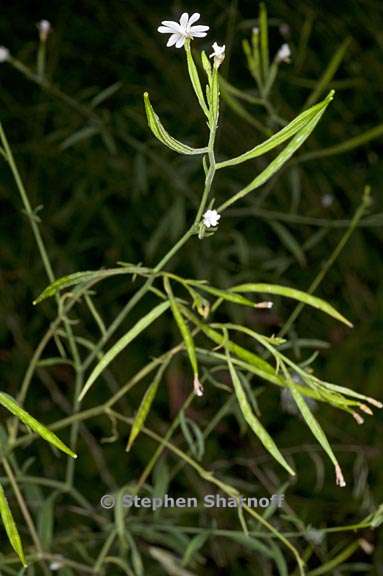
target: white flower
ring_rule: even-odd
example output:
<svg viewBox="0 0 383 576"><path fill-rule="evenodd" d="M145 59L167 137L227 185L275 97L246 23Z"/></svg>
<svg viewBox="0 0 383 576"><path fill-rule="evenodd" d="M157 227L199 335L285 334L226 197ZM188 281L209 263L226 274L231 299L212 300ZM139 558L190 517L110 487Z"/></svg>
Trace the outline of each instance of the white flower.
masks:
<svg viewBox="0 0 383 576"><path fill-rule="evenodd" d="M49 565L49 569L53 572L53 571L57 571L61 569L64 565L63 561L60 559L63 558L61 555L58 555L56 560L51 561Z"/></svg>
<svg viewBox="0 0 383 576"><path fill-rule="evenodd" d="M214 58L214 64L217 69L220 65L221 65L225 58L225 45L221 46L218 45L216 41L212 46L213 50L213 53L208 57L213 58Z"/></svg>
<svg viewBox="0 0 383 576"><path fill-rule="evenodd" d="M203 216L203 224L204 224L206 228L215 227L217 226L221 217L221 215L215 210L207 210Z"/></svg>
<svg viewBox="0 0 383 576"><path fill-rule="evenodd" d="M321 198L321 202L323 207L329 207L333 204L334 198L332 194L328 193L326 194L324 194Z"/></svg>
<svg viewBox="0 0 383 576"><path fill-rule="evenodd" d="M188 13L182 13L179 23L174 21L163 21L157 30L161 33L170 34L170 37L167 43L168 48L174 45L178 48L181 48L184 44L187 38L191 39L195 37L199 37L202 38L206 36L210 27L201 25L193 26L194 23L199 20L201 14L197 13L192 14L190 18Z"/></svg>
<svg viewBox="0 0 383 576"><path fill-rule="evenodd" d="M290 62L291 53L291 49L287 43L284 43L280 48L277 54L276 58L277 62L281 62L288 63Z"/></svg>
<svg viewBox="0 0 383 576"><path fill-rule="evenodd" d="M6 62L9 59L10 53L8 49L2 46L0 46L0 63Z"/></svg>

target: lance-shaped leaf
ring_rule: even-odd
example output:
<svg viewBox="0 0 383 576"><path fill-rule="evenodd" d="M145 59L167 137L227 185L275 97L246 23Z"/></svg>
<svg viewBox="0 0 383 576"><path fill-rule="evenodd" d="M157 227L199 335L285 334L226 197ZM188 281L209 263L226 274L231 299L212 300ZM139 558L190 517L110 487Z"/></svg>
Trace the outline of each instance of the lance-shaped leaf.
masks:
<svg viewBox="0 0 383 576"><path fill-rule="evenodd" d="M332 92L326 99L326 103L308 122L304 127L297 132L289 143L263 171L247 186L235 194L220 206L217 210L221 212L234 203L265 183L267 181L287 162L296 151L304 143L316 126L332 98Z"/></svg>
<svg viewBox="0 0 383 576"><path fill-rule="evenodd" d="M197 284L198 289L199 289L215 296L222 299L236 304L257 308L271 307L269 302L265 303L266 302L257 303L247 298L235 293L231 292L231 289L226 290L222 290L214 287L203 284Z"/></svg>
<svg viewBox="0 0 383 576"><path fill-rule="evenodd" d="M331 305L322 299L302 291L288 287L279 285L259 283L260 284L247 283L230 288L234 292L247 292L271 294L279 295L296 300L320 310L350 327L354 326Z"/></svg>
<svg viewBox="0 0 383 576"><path fill-rule="evenodd" d="M300 412L311 431L331 460L334 465L336 474L336 481L339 486L344 487L345 483L341 469L339 464L328 441L326 436L317 420L310 410L302 395L296 386L285 367L282 365L283 370L290 385L290 390Z"/></svg>
<svg viewBox="0 0 383 576"><path fill-rule="evenodd" d="M190 46L190 41L186 41L184 45L187 57L187 63L189 75L194 91L196 95L201 108L207 117L209 117L209 112L205 100L199 77L197 69L195 65Z"/></svg>
<svg viewBox="0 0 383 576"><path fill-rule="evenodd" d="M50 297L54 296L59 291L63 289L87 282L90 282L94 280L101 280L111 276L125 274L140 274L148 272L148 269L137 266L124 266L124 268L119 268L100 270L78 272L59 278L46 287L42 293L34 300L33 304L35 305Z"/></svg>
<svg viewBox="0 0 383 576"><path fill-rule="evenodd" d="M192 367L194 378L198 378L198 366L193 337L187 325L175 298L172 291L169 280L166 276L164 279L164 284L169 300L171 308L173 315L183 339L188 356Z"/></svg>
<svg viewBox="0 0 383 576"><path fill-rule="evenodd" d="M155 112L150 102L149 95L146 91L144 97L145 109L149 126L155 137L169 148L181 154L192 155L199 155L207 153L207 148L192 148L180 142L171 136L166 130L162 124L158 116Z"/></svg>
<svg viewBox="0 0 383 576"><path fill-rule="evenodd" d="M325 108L328 102L329 95L326 99L306 110L300 114L286 126L266 140L245 153L226 161L220 162L216 164L216 169L237 165L241 163L258 157L270 151L292 137L309 123L310 120L319 112Z"/></svg>
<svg viewBox="0 0 383 576"><path fill-rule="evenodd" d="M244 418L250 427L260 440L264 446L271 454L291 475L295 475L295 473L289 465L272 438L253 412L244 391L240 380L233 364L231 360L228 348L226 348L226 354L227 362L236 396L242 413Z"/></svg>
<svg viewBox="0 0 383 576"><path fill-rule="evenodd" d="M144 425L147 416L149 412L154 399L163 374L167 366L167 362L164 362L160 367L156 374L154 379L146 391L143 397L134 420L131 430L127 446L126 451L130 450L136 438Z"/></svg>
<svg viewBox="0 0 383 576"><path fill-rule="evenodd" d="M0 513L3 524L10 543L12 547L16 553L24 567L26 567L27 563L25 558L21 541L20 536L7 501L3 488L0 483Z"/></svg>
<svg viewBox="0 0 383 576"><path fill-rule="evenodd" d="M260 5L259 18L260 40L260 50L261 56L262 72L263 82L266 83L268 78L269 70L269 54L268 31L268 18L266 6L263 1Z"/></svg>
<svg viewBox="0 0 383 576"><path fill-rule="evenodd" d="M12 397L5 393L0 392L0 404L4 407L32 430L42 437L45 440L63 452L77 459L77 455L69 448L51 431L33 417L26 411L18 405Z"/></svg>
<svg viewBox="0 0 383 576"><path fill-rule="evenodd" d="M212 75L212 69L210 61L205 52L206 51L202 51L201 54L201 59L202 65L206 73L208 78L209 84L211 83Z"/></svg>
<svg viewBox="0 0 383 576"><path fill-rule="evenodd" d="M239 358L243 360L253 367L252 373L255 373L264 379L281 386L288 384L284 382L284 379L275 373L275 369L265 360L252 352L225 338L220 332L215 330L208 325L200 321L191 311L182 306L183 314L191 320L207 337L220 346L226 345L230 352L234 354Z"/></svg>
<svg viewBox="0 0 383 576"><path fill-rule="evenodd" d="M219 112L219 100L220 96L219 77L218 70L215 66L213 70L211 85L209 92L209 111L210 109L209 117L210 127L212 128L216 126L218 122Z"/></svg>
<svg viewBox="0 0 383 576"><path fill-rule="evenodd" d="M143 317L123 336L109 350L101 359L92 371L82 390L78 400L81 401L89 390L95 381L102 372L127 345L132 341L170 307L170 303L167 301L159 304Z"/></svg>

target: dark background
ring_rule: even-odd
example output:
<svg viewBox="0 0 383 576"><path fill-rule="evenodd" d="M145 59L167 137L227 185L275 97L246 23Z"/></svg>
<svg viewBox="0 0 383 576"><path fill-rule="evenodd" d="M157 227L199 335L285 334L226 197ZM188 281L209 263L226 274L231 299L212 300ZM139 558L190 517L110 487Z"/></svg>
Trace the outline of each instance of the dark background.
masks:
<svg viewBox="0 0 383 576"><path fill-rule="evenodd" d="M198 160L181 157L159 146L147 128L141 95L148 89L158 113L173 136L196 146L204 145L206 130L188 81L183 51L166 48L166 37L155 32L162 19L177 19L182 11L201 11L201 22L211 27L208 38L194 43L195 50L209 49L212 40L227 44L227 57L221 73L240 90L256 90L240 46L258 19L258 3L209 1L204 3L119 1L1 2L0 43L10 49L12 55L33 69L37 50L36 22L46 17L54 28L48 42L47 77L88 110L90 101L102 90L119 81L119 89L94 110L107 128L109 140L98 133L75 142L71 136L95 120L32 82L7 63L0 66L0 118L14 153L33 207L41 206L41 227L57 277L79 270L113 266L117 260L155 264L191 222L201 191L202 173ZM305 162L293 162L270 184L224 215L219 232L201 247L195 239L171 264L171 268L186 276L206 279L219 288L243 280L279 282L306 290L339 241L346 228L331 226L331 221L349 220L360 203L364 186L370 184L373 198L370 214L379 216L358 228L317 291L354 322L352 332L315 312L304 310L294 328L293 334L329 342L331 346L322 350L315 364L321 378L382 399L382 241L381 138L368 139L364 144L347 152ZM335 99L299 155L335 145L383 124L382 95L383 4L379 1L289 2L273 0L267 3L270 21L270 48L273 55L285 40L292 48L292 64L282 66L270 98L281 116L290 121L300 110L337 48L347 37L351 41L333 82ZM316 527L357 524L382 502L382 466L380 440L382 416L378 413L359 428L349 416L322 405L317 415L348 475L348 486L342 492L334 486L332 470L301 421L281 411L279 392L262 386L262 409L266 424L280 446L295 453L298 481L286 490L291 514ZM56 310L50 301L35 309L31 301L48 284L11 175L4 162L0 166L0 388L16 396L33 350ZM257 441L240 431L236 415L229 415L209 439L204 464L240 481L266 486L276 469L268 460L266 471L256 462L262 452ZM47 370L48 377L35 377L26 407L45 423L61 418L73 386L73 372L64 366ZM122 429L120 441L102 446L104 465L117 487L137 476L155 447L145 439L138 440L134 454L124 454L127 431ZM172 345L177 332L164 320L113 366L116 380L123 382L150 358ZM222 158L239 154L263 139L262 133L223 102L218 145ZM174 363L148 422L158 431L165 432L189 386L183 363ZM202 550L207 559L203 574L249 574L259 568L252 552L235 544L230 556L209 544ZM119 279L106 281L97 288L97 302L106 322L111 322L136 286ZM96 504L105 484L84 443L76 469L76 485ZM225 198L254 177L254 171L263 166L262 160L219 175L215 183L216 198ZM277 332L294 307L284 300L270 316L244 317L244 312L229 308L232 318L249 322L268 333ZM383 573L378 531L358 533L374 545L372 556L357 550L350 572ZM36 459L31 465L35 474L59 478L63 465L52 461L48 449L37 441L27 449ZM324 562L329 551L338 551L357 538L353 533L341 533L327 537L312 558L312 569ZM203 429L221 404L216 393L191 414ZM275 231L273 221L281 222L304 250L303 261ZM89 432L96 442L110 434L110 423L102 419L89 423ZM143 393L142 387L125 400L124 411L132 416ZM111 392L100 384L87 407L107 399ZM263 109L246 105L247 112L267 127L268 121ZM85 310L78 309L85 334L97 336ZM324 219L322 226L293 222L296 215ZM62 531L77 531L70 513L62 514ZM197 516L180 519L182 525L201 526L205 520ZM187 489L195 480L187 475L179 480L176 489ZM59 543L53 549L77 556ZM148 561L148 574L162 573ZM290 27L286 37L279 30L284 22ZM331 195L331 206L322 205L324 196ZM145 303L134 312L138 319ZM322 465L326 476L320 481ZM289 529L300 527L292 521Z"/></svg>

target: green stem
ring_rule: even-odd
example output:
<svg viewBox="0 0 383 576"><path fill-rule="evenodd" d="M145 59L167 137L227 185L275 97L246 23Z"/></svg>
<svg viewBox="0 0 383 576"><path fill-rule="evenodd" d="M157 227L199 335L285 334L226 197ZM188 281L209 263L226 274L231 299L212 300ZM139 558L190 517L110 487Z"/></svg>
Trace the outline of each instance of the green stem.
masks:
<svg viewBox="0 0 383 576"><path fill-rule="evenodd" d="M333 252L310 286L307 292L309 294L313 294L329 271L348 241L364 215L366 210L370 204L370 190L367 186L364 191L362 201L356 212L348 228L335 248ZM279 334L279 337L283 337L290 329L304 308L304 304L300 303L296 307L284 325Z"/></svg>
<svg viewBox="0 0 383 576"><path fill-rule="evenodd" d="M27 506L23 496L20 490L16 479L10 464L8 463L7 459L3 457L2 462L4 469L14 492L23 517L27 526L32 540L36 548L39 559L44 552L43 551L34 523ZM41 562L42 569L45 576L49 576L50 572L46 566L45 562Z"/></svg>
<svg viewBox="0 0 383 576"><path fill-rule="evenodd" d="M218 118L217 117L211 127L208 145L208 150L209 168L206 174L204 189L194 222L191 226L180 239L166 254L158 263L154 268L155 273L161 271L165 266L173 257L196 232L196 228L201 219L205 209L212 186L216 170L216 166L214 150ZM101 352L102 348L118 328L130 312L136 305L147 293L151 288L154 278L149 278L127 303L108 328L93 350L87 357L83 363L82 367L84 371L88 368L94 359Z"/></svg>
<svg viewBox="0 0 383 576"><path fill-rule="evenodd" d="M9 165L23 204L25 212L28 216L35 240L48 278L51 283L55 280L55 277L45 245L41 234L36 216L32 209L26 190L16 164L10 147L1 123L0 124L0 138L5 154L6 159ZM68 338L77 375L76 380L81 368L81 362L78 351L76 342L70 325L65 316L63 316L64 327ZM28 369L27 376L24 380L21 392L17 398L21 404L25 399L31 379L32 372ZM17 436L18 423L17 418L10 430L10 435L13 440ZM62 305L57 294L56 298L59 314L62 309ZM73 466L74 462L69 461L68 466ZM78 436L73 435L74 439ZM76 393L75 398L79 395ZM81 382L79 387L81 390Z"/></svg>

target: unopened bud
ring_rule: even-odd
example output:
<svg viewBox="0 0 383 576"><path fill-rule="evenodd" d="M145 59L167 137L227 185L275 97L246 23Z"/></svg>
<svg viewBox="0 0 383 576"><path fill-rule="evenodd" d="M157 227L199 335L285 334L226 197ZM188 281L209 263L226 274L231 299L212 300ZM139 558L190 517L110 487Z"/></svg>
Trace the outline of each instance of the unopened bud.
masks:
<svg viewBox="0 0 383 576"><path fill-rule="evenodd" d="M51 31L51 24L48 20L42 19L37 25L37 26L39 33L40 41L42 42L46 42L49 34Z"/></svg>

